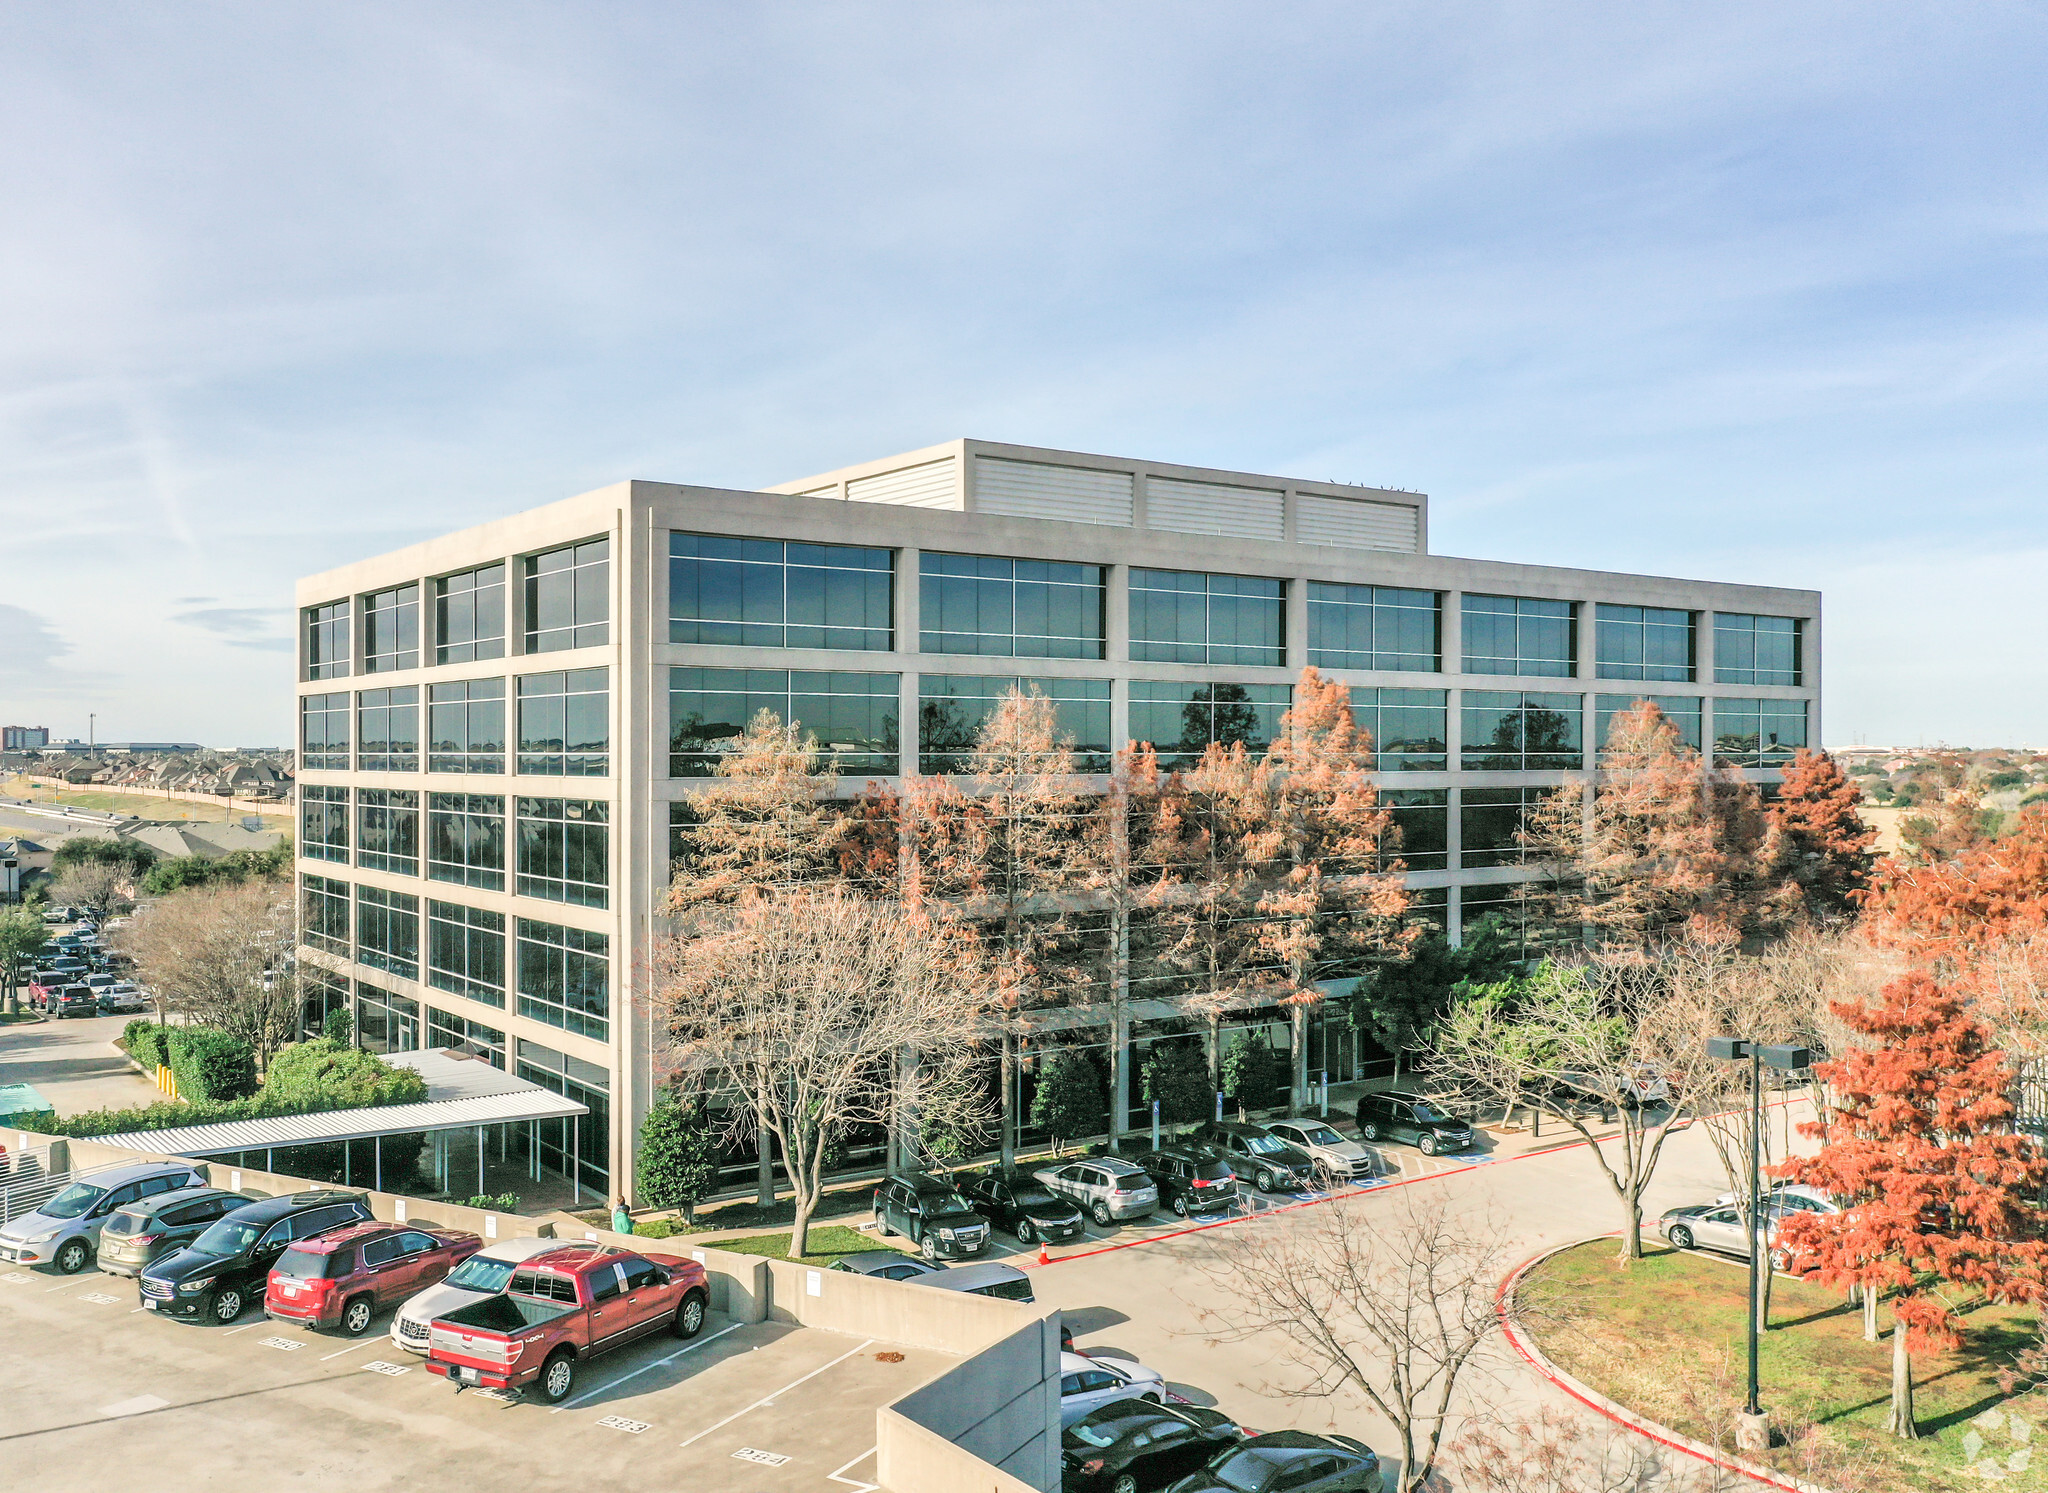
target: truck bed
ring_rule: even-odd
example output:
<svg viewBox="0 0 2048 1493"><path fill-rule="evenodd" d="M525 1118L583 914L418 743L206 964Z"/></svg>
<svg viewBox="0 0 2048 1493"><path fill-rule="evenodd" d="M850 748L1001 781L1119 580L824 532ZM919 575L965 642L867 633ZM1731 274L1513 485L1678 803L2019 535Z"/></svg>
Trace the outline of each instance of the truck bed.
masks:
<svg viewBox="0 0 2048 1493"><path fill-rule="evenodd" d="M575 1305L520 1296L500 1294L466 1306L435 1320L474 1330L485 1330L511 1334L548 1322L578 1309Z"/></svg>

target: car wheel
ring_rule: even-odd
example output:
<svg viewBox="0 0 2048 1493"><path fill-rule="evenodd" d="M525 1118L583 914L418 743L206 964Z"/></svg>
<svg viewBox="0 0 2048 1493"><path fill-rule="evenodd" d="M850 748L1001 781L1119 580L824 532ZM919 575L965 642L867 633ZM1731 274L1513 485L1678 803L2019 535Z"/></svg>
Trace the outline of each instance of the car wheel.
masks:
<svg viewBox="0 0 2048 1493"><path fill-rule="evenodd" d="M1263 1170L1256 1173L1254 1180L1256 1188L1261 1191L1275 1191L1275 1180L1272 1174Z"/></svg>
<svg viewBox="0 0 2048 1493"><path fill-rule="evenodd" d="M243 1312L244 1298L240 1289L231 1287L223 1289L215 1294L211 1307L212 1314L219 1323L226 1324L235 1321Z"/></svg>
<svg viewBox="0 0 2048 1493"><path fill-rule="evenodd" d="M1189 1216L1189 1206L1188 1199L1183 1195L1178 1195L1173 1199L1172 1204L1173 1211L1180 1217L1185 1218Z"/></svg>
<svg viewBox="0 0 2048 1493"><path fill-rule="evenodd" d="M1036 1234L1030 1220L1018 1220L1014 1230L1015 1236L1020 1244L1027 1245L1033 1242Z"/></svg>
<svg viewBox="0 0 2048 1493"><path fill-rule="evenodd" d="M1437 1155L1439 1148L1438 1139L1432 1134L1425 1134L1418 1140L1418 1146L1423 1155L1432 1156Z"/></svg>
<svg viewBox="0 0 2048 1493"><path fill-rule="evenodd" d="M368 1331L374 1313L371 1299L367 1297L355 1297L345 1305L340 1322L343 1331L349 1336L359 1337Z"/></svg>
<svg viewBox="0 0 2048 1493"><path fill-rule="evenodd" d="M934 1235L927 1233L919 1240L920 1253L927 1261L936 1261L938 1253L937 1241Z"/></svg>
<svg viewBox="0 0 2048 1493"><path fill-rule="evenodd" d="M1092 1208L1092 1216L1097 1224L1105 1228L1111 1226L1112 1220L1109 1208L1105 1202L1097 1201Z"/></svg>
<svg viewBox="0 0 2048 1493"><path fill-rule="evenodd" d="M67 1242L58 1252L54 1261L57 1269L63 1274L75 1274L84 1269L91 1256L90 1247L82 1240L75 1239Z"/></svg>
<svg viewBox="0 0 2048 1493"><path fill-rule="evenodd" d="M1792 1259L1788 1251L1780 1250L1773 1250L1770 1257L1770 1265L1773 1270L1781 1272L1789 1272L1792 1264Z"/></svg>
<svg viewBox="0 0 2048 1493"><path fill-rule="evenodd" d="M558 1349L544 1364L538 1380L543 1397L550 1403L558 1403L567 1398L573 1386L575 1374L574 1357L567 1350Z"/></svg>
<svg viewBox="0 0 2048 1493"><path fill-rule="evenodd" d="M1138 1493L1139 1486L1135 1477L1129 1473L1124 1473L1119 1475L1111 1485L1111 1493Z"/></svg>
<svg viewBox="0 0 2048 1493"><path fill-rule="evenodd" d="M1368 1121L1361 1125L1360 1132L1362 1138L1367 1141L1375 1141L1379 1138L1380 1130L1376 1123Z"/></svg>
<svg viewBox="0 0 2048 1493"><path fill-rule="evenodd" d="M705 1322L707 1313L706 1297L701 1293L693 1290L687 1294L678 1307L672 1326L672 1333L676 1338L685 1340L693 1338L701 1332Z"/></svg>
<svg viewBox="0 0 2048 1493"><path fill-rule="evenodd" d="M875 1220L875 1232L878 1238L885 1238L892 1237L894 1231L889 1227L881 1214L877 1213Z"/></svg>
<svg viewBox="0 0 2048 1493"><path fill-rule="evenodd" d="M1688 1250L1694 1247L1694 1238L1689 1229L1683 1226L1674 1226L1668 1232L1667 1237L1670 1243L1679 1250Z"/></svg>

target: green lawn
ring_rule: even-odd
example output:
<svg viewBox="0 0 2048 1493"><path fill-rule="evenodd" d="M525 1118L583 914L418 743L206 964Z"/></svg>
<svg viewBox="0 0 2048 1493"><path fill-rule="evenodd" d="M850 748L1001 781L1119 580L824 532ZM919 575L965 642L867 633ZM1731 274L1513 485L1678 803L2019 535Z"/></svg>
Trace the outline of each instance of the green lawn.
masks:
<svg viewBox="0 0 2048 1493"><path fill-rule="evenodd" d="M808 1251L801 1259L801 1263L828 1266L842 1256L866 1252L885 1247L859 1230L840 1225L812 1225L808 1232ZM717 1241L709 1247L746 1254L762 1255L774 1259L789 1260L790 1231Z"/></svg>
<svg viewBox="0 0 2048 1493"><path fill-rule="evenodd" d="M1777 1427L1813 1426L1809 1447L1826 1448L1809 1474L1821 1484L1944 1493L1984 1486L1985 1478L1969 1469L1970 1456L2019 1457L2002 1479L2008 1487L2048 1489L2048 1448L2037 1459L2026 1445L2034 1425L2048 1422L2048 1393L2006 1400L1995 1374L2040 1335L2035 1312L1978 1301L1967 1306L1965 1342L1956 1353L1916 1355L1914 1362L1921 1441L1901 1442L1883 1432L1890 1394L1890 1342L1865 1343L1859 1313L1834 1291L1780 1277L1774 1285L1771 1321L1760 1348L1761 1399ZM1540 1324L1534 1334L1552 1361L1627 1407L1703 1441L1723 1440L1745 1389L1744 1306L1746 1273L1738 1264L1662 1250L1623 1270L1616 1266L1614 1242L1602 1239L1561 1253L1531 1273L1523 1292ZM1788 1472L1809 1473L1808 1457L1795 1447L1780 1447L1767 1460ZM1840 1461L1867 1466L1867 1482L1829 1475ZM1889 1334L1890 1312L1881 1311L1880 1330ZM2004 1416L2024 1422L2017 1432Z"/></svg>

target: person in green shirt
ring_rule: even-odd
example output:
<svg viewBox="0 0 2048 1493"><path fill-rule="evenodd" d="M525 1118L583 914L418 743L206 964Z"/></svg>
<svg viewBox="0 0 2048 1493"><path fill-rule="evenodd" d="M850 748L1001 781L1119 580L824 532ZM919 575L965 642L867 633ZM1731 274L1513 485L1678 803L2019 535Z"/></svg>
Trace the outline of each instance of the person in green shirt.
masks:
<svg viewBox="0 0 2048 1493"><path fill-rule="evenodd" d="M624 1235L633 1235L634 1229L632 1217L623 1198L616 1198L612 1206L612 1218L611 1227L613 1232Z"/></svg>

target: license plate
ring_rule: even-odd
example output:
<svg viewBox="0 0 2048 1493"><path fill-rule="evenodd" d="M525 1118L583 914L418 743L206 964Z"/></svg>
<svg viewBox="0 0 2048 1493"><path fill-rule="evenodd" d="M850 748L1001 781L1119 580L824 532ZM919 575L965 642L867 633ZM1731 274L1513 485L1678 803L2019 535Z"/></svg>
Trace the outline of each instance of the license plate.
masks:
<svg viewBox="0 0 2048 1493"><path fill-rule="evenodd" d="M456 1372L458 1381L469 1384L477 1384L479 1380L479 1372L476 1368L464 1366L458 1366Z"/></svg>
<svg viewBox="0 0 2048 1493"><path fill-rule="evenodd" d="M143 1302L144 1308L150 1310L156 1310L159 1305L158 1301L153 1298L145 1298Z"/></svg>
<svg viewBox="0 0 2048 1493"><path fill-rule="evenodd" d="M281 1283L281 1290L285 1295L295 1297L301 1293L301 1287L293 1284L285 1284Z"/></svg>

